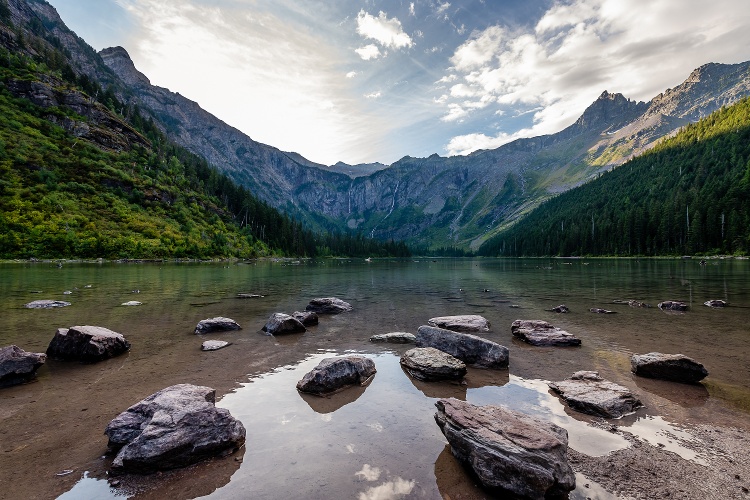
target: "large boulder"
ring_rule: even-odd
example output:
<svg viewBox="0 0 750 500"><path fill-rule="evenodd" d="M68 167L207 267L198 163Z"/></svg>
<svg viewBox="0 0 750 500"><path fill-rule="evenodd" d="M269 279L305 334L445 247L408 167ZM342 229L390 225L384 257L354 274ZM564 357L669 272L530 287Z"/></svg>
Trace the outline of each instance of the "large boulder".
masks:
<svg viewBox="0 0 750 500"><path fill-rule="evenodd" d="M70 306L72 304L70 302L55 300L36 300L25 304L25 308L36 309L40 309L57 308Z"/></svg>
<svg viewBox="0 0 750 500"><path fill-rule="evenodd" d="M76 360L84 362L95 362L117 356L129 350L130 344L123 335L103 327L85 325L87 326L73 326L69 328L59 328L49 345L46 354L52 358L68 360Z"/></svg>
<svg viewBox="0 0 750 500"><path fill-rule="evenodd" d="M662 310L671 311L687 311L688 307L686 303L678 301L663 301L658 304L658 308Z"/></svg>
<svg viewBox="0 0 750 500"><path fill-rule="evenodd" d="M651 378L667 380L685 383L697 383L709 374L703 365L682 354L666 354L655 352L646 354L640 355L636 354L631 357L631 368L633 373L640 376Z"/></svg>
<svg viewBox="0 0 750 500"><path fill-rule="evenodd" d="M146 473L186 466L212 456L228 454L238 449L245 441L246 431L241 422L232 417L229 411L215 406L215 389L187 384L180 384L163 389L132 406L120 414L107 425L105 432L109 439L110 450L118 452L112 464L113 472L127 472Z"/></svg>
<svg viewBox="0 0 750 500"><path fill-rule="evenodd" d="M567 497L567 493L575 488L575 475L567 459L568 432L554 424L514 411L502 406L476 406L456 399L455 398L437 400L435 419L450 445L453 455L476 475L483 487L502 498L540 499L558 497Z"/></svg>
<svg viewBox="0 0 750 500"><path fill-rule="evenodd" d="M319 320L318 316L315 312L309 311L299 312L301 311L296 311L292 313L292 317L296 319L306 327L310 326L319 325Z"/></svg>
<svg viewBox="0 0 750 500"><path fill-rule="evenodd" d="M441 328L458 332L485 332L489 331L490 324L488 320L479 315L457 315L455 316L434 317L428 320L430 326Z"/></svg>
<svg viewBox="0 0 750 500"><path fill-rule="evenodd" d="M326 298L318 298L312 299L306 307L306 310L314 312L318 314L338 314L344 312L350 311L354 308L349 303L334 297L328 297Z"/></svg>
<svg viewBox="0 0 750 500"><path fill-rule="evenodd" d="M599 376L598 372L590 371L579 371L566 380L549 383L549 387L563 398L571 408L581 412L606 418L619 418L625 415L633 413L636 409L643 405L628 388L606 380Z"/></svg>
<svg viewBox="0 0 750 500"><path fill-rule="evenodd" d="M262 328L263 331L270 335L306 332L305 326L298 320L291 316L283 313L273 313L269 318L266 324Z"/></svg>
<svg viewBox="0 0 750 500"><path fill-rule="evenodd" d="M212 318L201 320L196 326L194 333L197 334L204 334L219 331L225 331L240 330L241 326L237 322L232 319L224 317L215 317Z"/></svg>
<svg viewBox="0 0 750 500"><path fill-rule="evenodd" d="M451 355L470 365L486 368L504 369L508 367L509 361L509 352L507 348L489 340L474 335L452 331L430 326L421 326L418 330L415 346L420 347L433 347Z"/></svg>
<svg viewBox="0 0 750 500"><path fill-rule="evenodd" d="M376 373L375 365L372 359L360 356L349 356L334 358L325 358L314 369L309 372L295 385L299 391L323 396L333 393L353 385L367 385Z"/></svg>
<svg viewBox="0 0 750 500"><path fill-rule="evenodd" d="M14 345L0 348L0 387L4 387L24 383L34 378L37 369L45 363L47 356L43 353L35 353L27 352Z"/></svg>
<svg viewBox="0 0 750 500"><path fill-rule="evenodd" d="M581 345L581 340L568 332L556 327L545 321L539 320L515 320L511 326L511 331L514 336L530 344L538 346L577 346Z"/></svg>
<svg viewBox="0 0 750 500"><path fill-rule="evenodd" d="M400 363L409 374L415 378L426 381L447 380L452 380L461 379L468 372L465 363L447 353L431 347L424 348L416 348L408 350L401 356Z"/></svg>
<svg viewBox="0 0 750 500"><path fill-rule="evenodd" d="M415 343L416 337L414 334L406 332L392 332L390 333L382 334L378 334L371 336L369 340L376 343L378 342L395 343L400 344Z"/></svg>

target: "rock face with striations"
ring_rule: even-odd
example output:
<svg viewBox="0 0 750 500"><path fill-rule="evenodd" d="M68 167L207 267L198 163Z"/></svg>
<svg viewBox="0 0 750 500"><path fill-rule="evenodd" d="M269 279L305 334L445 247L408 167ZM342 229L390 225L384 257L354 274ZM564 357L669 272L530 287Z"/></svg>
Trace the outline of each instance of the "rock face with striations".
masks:
<svg viewBox="0 0 750 500"><path fill-rule="evenodd" d="M350 311L354 308L349 303L334 297L329 297L325 298L318 298L312 299L306 307L306 310L320 314L338 314L344 312Z"/></svg>
<svg viewBox="0 0 750 500"><path fill-rule="evenodd" d="M459 332L488 332L490 325L489 321L480 315L458 315L454 316L435 317L428 320L429 325L436 327Z"/></svg>
<svg viewBox="0 0 750 500"><path fill-rule="evenodd" d="M194 333L197 334L203 334L220 331L232 331L241 329L241 326L237 322L232 319L224 317L215 317L212 318L201 320L196 326Z"/></svg>
<svg viewBox="0 0 750 500"><path fill-rule="evenodd" d="M302 392L323 396L333 393L350 386L368 384L376 372L375 364L371 359L360 356L349 356L337 358L327 358L322 360L317 367L306 374L297 384L297 389Z"/></svg>
<svg viewBox="0 0 750 500"><path fill-rule="evenodd" d="M542 499L546 498L567 497L567 493L575 488L575 475L567 460L568 437L566 431L554 424L514 411L502 406L477 406L451 398L437 401L435 420L448 441L454 456L477 476L483 487L502 498Z"/></svg>
<svg viewBox="0 0 750 500"><path fill-rule="evenodd" d="M46 353L48 357L67 360L77 360L83 362L97 362L120 355L130 349L130 344L123 335L103 327L95 326L73 326L69 328L59 328L48 347Z"/></svg>
<svg viewBox="0 0 750 500"><path fill-rule="evenodd" d="M558 328L545 321L539 320L515 320L511 326L511 331L514 336L528 343L538 346L577 346L581 345L581 340L568 332Z"/></svg>
<svg viewBox="0 0 750 500"><path fill-rule="evenodd" d="M215 389L187 384L178 384L164 389L148 397L124 411L107 425L105 432L109 439L110 449L117 452L111 467L115 473L125 472L146 473L186 466L213 456L232 453L244 444L246 432L241 422L232 417L229 411L215 406Z"/></svg>
<svg viewBox="0 0 750 500"><path fill-rule="evenodd" d="M452 331L430 326L421 326L418 330L417 338L415 343L417 347L433 347L451 355L470 365L485 368L506 369L509 364L509 352L507 348L489 340L474 335Z"/></svg>
<svg viewBox="0 0 750 500"><path fill-rule="evenodd" d="M606 418L619 418L625 415L633 413L636 409L643 405L628 388L606 380L599 376L598 372L590 371L578 371L568 379L562 381L549 383L549 387L563 398L571 408L581 412Z"/></svg>
<svg viewBox="0 0 750 500"><path fill-rule="evenodd" d="M631 357L631 368L633 373L640 376L651 378L667 380L685 383L697 383L709 374L703 365L684 355L680 354L666 354L655 352L640 355L636 354Z"/></svg>
<svg viewBox="0 0 750 500"><path fill-rule="evenodd" d="M47 356L43 353L35 353L27 352L14 345L0 348L0 387L5 387L24 383L29 381L34 378L37 370L45 363Z"/></svg>
<svg viewBox="0 0 750 500"><path fill-rule="evenodd" d="M266 332L268 335L272 335L292 333L301 333L306 331L305 326L297 319L287 314L281 313L273 313L268 319L266 324L262 327L262 331Z"/></svg>
<svg viewBox="0 0 750 500"><path fill-rule="evenodd" d="M415 348L407 351L400 357L400 363L405 370L412 376L420 380L430 381L445 380L452 380L461 379L467 372L466 365L458 359L446 353L434 348L427 347L425 348Z"/></svg>

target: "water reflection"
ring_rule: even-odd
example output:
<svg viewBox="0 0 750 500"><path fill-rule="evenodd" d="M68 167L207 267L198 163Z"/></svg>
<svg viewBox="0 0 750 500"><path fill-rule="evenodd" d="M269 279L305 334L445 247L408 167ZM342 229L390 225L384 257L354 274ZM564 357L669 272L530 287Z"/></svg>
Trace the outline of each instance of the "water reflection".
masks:
<svg viewBox="0 0 750 500"><path fill-rule="evenodd" d="M299 395L315 412L322 414L329 414L334 412L351 403L355 402L359 397L363 395L368 386L357 386L349 387L341 391L331 395L322 397L320 396L300 392Z"/></svg>
<svg viewBox="0 0 750 500"><path fill-rule="evenodd" d="M709 393L705 386L701 384L684 384L654 379L650 379L637 376L633 378L637 386L643 390L669 400L683 407L690 408L700 407L706 404L709 397Z"/></svg>
<svg viewBox="0 0 750 500"><path fill-rule="evenodd" d="M89 500L122 499L128 498L128 495L119 493L115 488L111 487L107 480L90 477L88 472L85 472L80 480L75 484L71 490L57 497L57 500L76 500L85 499Z"/></svg>

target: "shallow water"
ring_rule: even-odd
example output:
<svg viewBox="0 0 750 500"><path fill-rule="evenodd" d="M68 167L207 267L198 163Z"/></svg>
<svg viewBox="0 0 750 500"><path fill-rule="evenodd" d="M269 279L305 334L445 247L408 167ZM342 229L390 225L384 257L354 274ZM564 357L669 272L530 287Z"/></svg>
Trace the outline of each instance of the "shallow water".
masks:
<svg viewBox="0 0 750 500"><path fill-rule="evenodd" d="M457 397L476 404L501 404L549 419L568 430L571 449L597 457L629 445L622 435L604 430L595 420L568 409L547 390L546 381L563 379L578 370L598 370L604 377L633 389L647 407L612 424L651 445L660 445L698 464L708 460L690 448L690 426L700 422L747 427L750 396L750 267L747 261L710 261L707 266L684 260L415 260L405 261L342 260L229 264L122 264L10 264L0 266L0 295L5 326L0 345L16 344L28 351L44 351L56 328L82 324L100 325L125 334L133 345L129 354L93 366L49 361L32 384L0 390L0 450L0 482L18 486L11 495L0 492L1 498L114 498L128 493L107 484L104 427L117 413L160 388L183 381L217 387L220 406L228 408L247 428L247 446L233 462L207 465L212 477L171 477L139 497L156 498L169 491L172 498L435 498L441 496L480 498L484 495L454 460L434 420L434 402L440 397ZM451 314L483 314L493 325L486 337L510 348L510 371L470 370L465 384L415 382L400 369L398 356L410 347L368 343L370 335L392 331L414 331L432 317ZM301 396L294 387L297 381L323 358L352 352L374 358L378 372L369 387L347 390L329 399ZM653 351L681 352L702 362L711 373L702 385L692 386L635 378L629 371L629 355ZM338 296L354 304L354 312L327 317L303 334L274 338L258 332L271 313L302 310L310 297ZM510 323L516 319L545 319L583 339L581 348L556 349L532 347L511 338ZM207 354L198 349L203 338L191 334L199 319L224 315L239 321L244 330L205 336L234 342L229 348ZM654 305L668 299L686 300L691 306L686 314L673 314L612 303L616 299L637 299ZM72 306L55 310L27 310L22 304L41 298L71 301ZM583 476L571 498L609 498ZM708 299L725 299L731 306L715 310L701 305ZM562 315L544 311L563 302L572 312ZM587 311L591 306L615 310L618 314L601 316ZM258 293L262 298L236 299L238 292ZM136 307L119 306L130 299L144 303Z"/></svg>

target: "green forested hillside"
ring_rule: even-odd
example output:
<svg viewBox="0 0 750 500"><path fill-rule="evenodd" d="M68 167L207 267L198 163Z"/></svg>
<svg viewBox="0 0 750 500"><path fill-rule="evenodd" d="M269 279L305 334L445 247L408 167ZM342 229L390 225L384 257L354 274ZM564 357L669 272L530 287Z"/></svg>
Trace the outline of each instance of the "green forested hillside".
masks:
<svg viewBox="0 0 750 500"><path fill-rule="evenodd" d="M697 123L688 125L674 137L664 141L654 149L584 185L549 200L517 224L484 244L479 251L480 255L531 256L554 255L654 255L707 254L747 254L750 250L750 100L745 99L735 105L720 110Z"/></svg>

